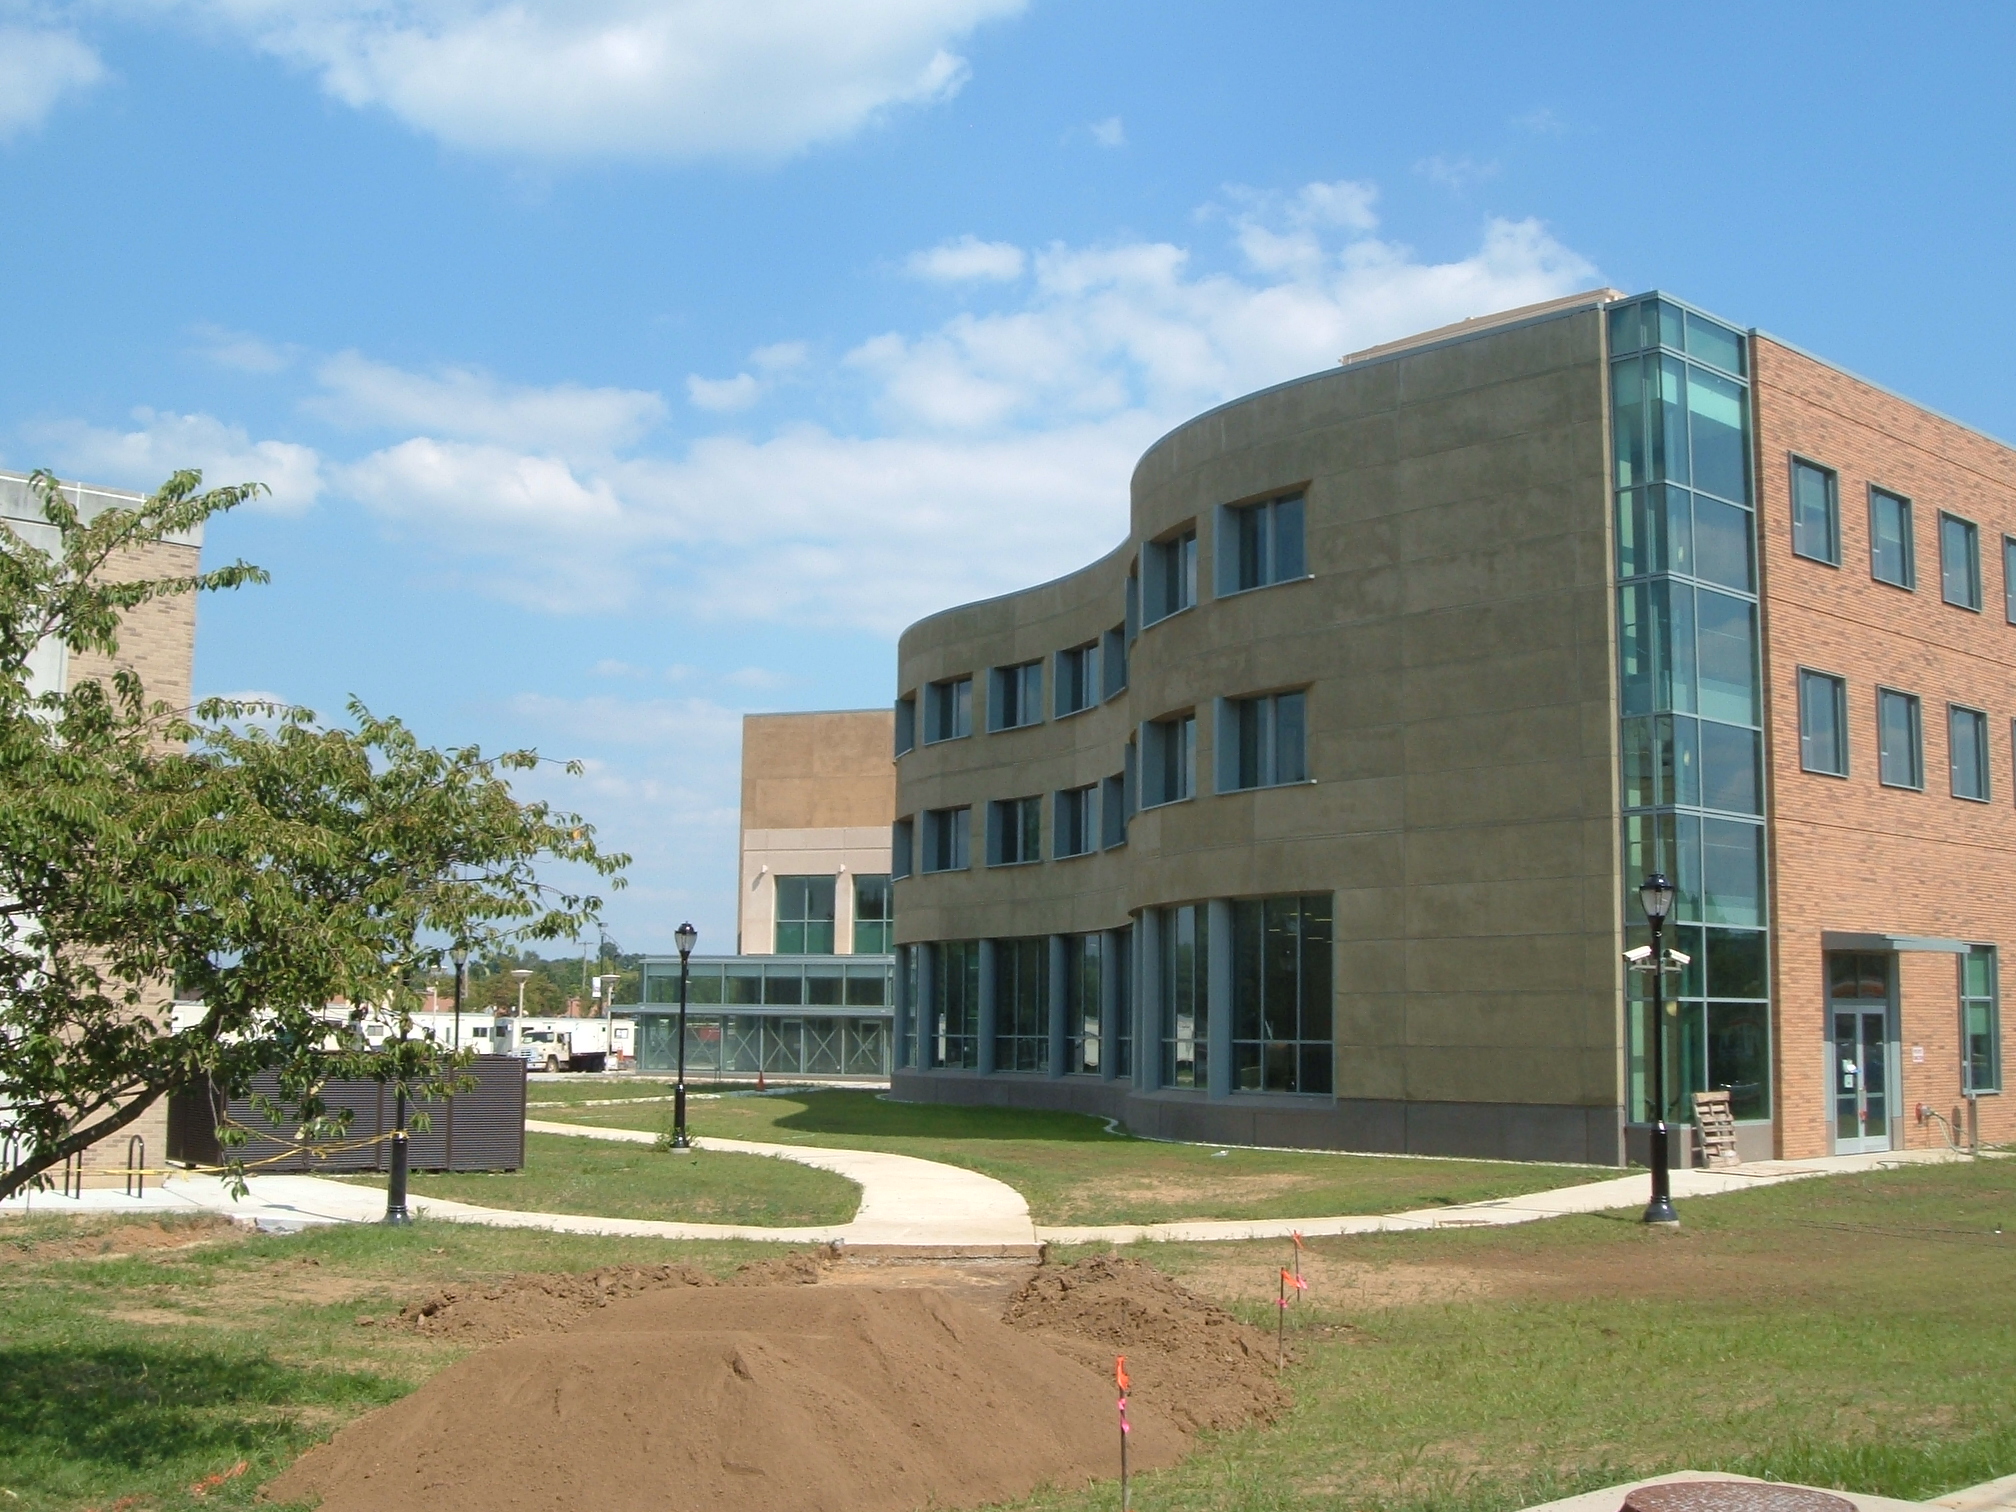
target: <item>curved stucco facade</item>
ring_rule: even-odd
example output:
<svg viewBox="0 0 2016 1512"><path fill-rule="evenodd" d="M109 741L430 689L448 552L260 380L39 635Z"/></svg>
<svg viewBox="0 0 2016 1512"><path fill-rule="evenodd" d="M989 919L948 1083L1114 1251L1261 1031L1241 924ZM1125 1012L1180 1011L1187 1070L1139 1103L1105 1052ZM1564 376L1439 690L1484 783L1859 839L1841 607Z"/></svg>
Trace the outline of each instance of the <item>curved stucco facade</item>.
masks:
<svg viewBox="0 0 2016 1512"><path fill-rule="evenodd" d="M917 744L898 759L897 813L922 852L922 814L967 808L972 827L965 869L913 872L896 883L897 943L908 948L899 1096L1078 1108L1110 1114L1144 1132L1214 1140L1606 1161L1619 1159L1623 1079L1615 676L1602 311L1593 299L1366 358L1223 406L1175 430L1144 454L1133 475L1128 540L1087 568L1030 590L950 610L911 626L899 644L899 699L916 698L921 738L934 682L973 677L971 735ZM1328 899L1330 1090L1310 1094L1239 1090L1225 1072L1196 1089L1160 1085L1159 911L1193 903L1221 942L1237 901L1289 895ZM986 1044L969 1067L933 1067L930 969L914 946L1088 936L1131 957L1099 1070L1000 1071ZM1195 711L1194 796L1131 813L1123 843L1058 860L1056 794L1114 777L1143 724ZM1125 688L1066 718L1055 714L1057 655L1127 623L1130 575L1161 570L1143 549L1194 527L1196 603L1132 635ZM1301 692L1305 779L1220 793L1219 700ZM1245 592L1219 593L1226 507L1295 495L1302 499L1302 573ZM1043 798L1041 860L989 865L987 805L1023 795ZM989 733L990 668L1043 664L1041 722ZM1220 949L1207 991L1221 1019L1240 990ZM1124 1077L1112 1066L1115 1014L1132 1020L1135 1055ZM980 982L979 1036L996 1032L995 984Z"/></svg>

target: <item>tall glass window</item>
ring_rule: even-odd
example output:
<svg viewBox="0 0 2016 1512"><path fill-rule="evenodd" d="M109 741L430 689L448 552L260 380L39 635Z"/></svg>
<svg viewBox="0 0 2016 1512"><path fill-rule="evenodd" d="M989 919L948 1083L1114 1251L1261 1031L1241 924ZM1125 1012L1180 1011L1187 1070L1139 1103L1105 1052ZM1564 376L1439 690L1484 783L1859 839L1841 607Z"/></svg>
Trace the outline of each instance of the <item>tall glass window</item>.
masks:
<svg viewBox="0 0 2016 1512"><path fill-rule="evenodd" d="M1985 1093L2001 1091L1999 1004L1996 951L1993 946L1975 945L1960 959L1962 1091Z"/></svg>
<svg viewBox="0 0 2016 1512"><path fill-rule="evenodd" d="M1987 717L1980 711L1958 706L1949 706L1949 747L1952 793L1954 797L1983 802L1989 801Z"/></svg>
<svg viewBox="0 0 2016 1512"><path fill-rule="evenodd" d="M1049 941L1047 936L997 940L994 945L995 1005L995 1069L1005 1071L1047 1071L1049 1064Z"/></svg>
<svg viewBox="0 0 2016 1512"><path fill-rule="evenodd" d="M1194 714L1183 714L1168 719L1149 722L1142 727L1142 807L1148 807L1190 799L1195 790L1196 722Z"/></svg>
<svg viewBox="0 0 2016 1512"><path fill-rule="evenodd" d="M1114 932L1110 968L1114 974L1118 1009L1115 1040L1112 1048L1115 1078L1131 1078L1134 1070L1135 1015L1134 974L1134 930L1131 924Z"/></svg>
<svg viewBox="0 0 2016 1512"><path fill-rule="evenodd" d="M1208 1086L1208 947L1206 909L1202 904L1160 910L1160 982L1161 1086L1202 1090Z"/></svg>
<svg viewBox="0 0 2016 1512"><path fill-rule="evenodd" d="M831 876L781 876L776 879L775 951L780 954L830 954L834 953L835 878Z"/></svg>
<svg viewBox="0 0 2016 1512"><path fill-rule="evenodd" d="M1742 333L1670 301L1645 298L1618 305L1610 313L1617 558L1623 820L1628 887L1656 869L1675 879L1678 892L1669 936L1696 960L1679 987L1679 1011L1665 1027L1677 1069L1669 1120L1691 1120L1687 1091L1727 1084L1741 1119L1769 1117L1769 1028L1760 682L1754 485L1749 473L1747 340ZM1823 466L1795 459L1792 465L1794 549L1838 566L1840 531L1836 476ZM1802 761L1812 770L1846 770L1845 723L1833 678L1800 681ZM1636 1000L1630 1023L1631 1118L1648 1118L1642 1067L1650 999ZM1634 894L1619 900L1629 945L1649 941ZM1720 976L1706 970L1711 935Z"/></svg>
<svg viewBox="0 0 2016 1512"><path fill-rule="evenodd" d="M1848 754L1846 720L1846 688L1844 679L1823 673L1801 670L1799 674L1799 703L1802 770L1841 777L1848 774Z"/></svg>
<svg viewBox="0 0 2016 1512"><path fill-rule="evenodd" d="M1913 551L1911 502L1901 496L1880 488L1871 487L1870 495L1871 572L1876 580L1907 589L1915 588L1915 565Z"/></svg>
<svg viewBox="0 0 2016 1512"><path fill-rule="evenodd" d="M965 737L972 733L972 677L966 676L930 684L925 691L925 742L930 743Z"/></svg>
<svg viewBox="0 0 2016 1512"><path fill-rule="evenodd" d="M1064 940L1065 974L1066 1071L1070 1073L1095 1074L1101 1070L1101 1013L1104 963L1102 934L1067 935Z"/></svg>
<svg viewBox="0 0 2016 1512"><path fill-rule="evenodd" d="M1098 668L1099 642L1095 641L1061 651L1056 656L1055 713L1059 718L1091 707L1100 700Z"/></svg>
<svg viewBox="0 0 2016 1512"><path fill-rule="evenodd" d="M1220 509L1216 553L1216 592L1223 596L1302 577L1306 574L1304 540L1304 499L1298 493L1255 504Z"/></svg>
<svg viewBox="0 0 2016 1512"><path fill-rule="evenodd" d="M990 679L989 729L999 731L1039 723L1042 719L1042 661L1031 661L1026 663L992 669Z"/></svg>
<svg viewBox="0 0 2016 1512"><path fill-rule="evenodd" d="M2005 617L2009 623L2016 624L2016 537L2004 536L2003 541L2003 558L2005 581Z"/></svg>
<svg viewBox="0 0 2016 1512"><path fill-rule="evenodd" d="M1792 462L1793 548L1795 554L1836 566L1840 563L1840 537L1837 475L1831 470L1801 459Z"/></svg>
<svg viewBox="0 0 2016 1512"><path fill-rule="evenodd" d="M1233 1085L1236 1090L1328 1094L1333 1090L1332 984L1331 979L1332 917L1330 895L1324 894L1235 901L1232 938Z"/></svg>
<svg viewBox="0 0 2016 1512"><path fill-rule="evenodd" d="M890 876L857 874L854 879L854 905L853 950L856 955L885 954L893 950L893 895Z"/></svg>
<svg viewBox="0 0 2016 1512"><path fill-rule="evenodd" d="M1978 528L1973 524L1953 515L1941 513L1939 523L1940 539L1942 595L1945 601L1956 606L1978 611L1981 606L1981 581L1978 546Z"/></svg>
<svg viewBox="0 0 2016 1512"><path fill-rule="evenodd" d="M1217 790L1223 792L1303 782L1307 777L1306 738L1306 692L1296 691L1258 697L1220 700L1217 745Z"/></svg>
<svg viewBox="0 0 2016 1512"><path fill-rule="evenodd" d="M1194 605L1197 600L1197 534L1192 529L1168 540L1148 543L1142 552L1142 624L1149 625Z"/></svg>
<svg viewBox="0 0 2016 1512"><path fill-rule="evenodd" d="M987 811L988 822L987 861L989 866L1017 865L1038 861L1041 857L1041 798L1033 796L993 801Z"/></svg>
<svg viewBox="0 0 2016 1512"><path fill-rule="evenodd" d="M1916 696L1888 689L1878 689L1879 780L1883 785L1916 790L1924 787L1920 701Z"/></svg>
<svg viewBox="0 0 2016 1512"><path fill-rule="evenodd" d="M930 1002L923 1006L928 1061L932 1067L977 1067L979 984L979 950L977 940L939 942L919 948L931 950Z"/></svg>

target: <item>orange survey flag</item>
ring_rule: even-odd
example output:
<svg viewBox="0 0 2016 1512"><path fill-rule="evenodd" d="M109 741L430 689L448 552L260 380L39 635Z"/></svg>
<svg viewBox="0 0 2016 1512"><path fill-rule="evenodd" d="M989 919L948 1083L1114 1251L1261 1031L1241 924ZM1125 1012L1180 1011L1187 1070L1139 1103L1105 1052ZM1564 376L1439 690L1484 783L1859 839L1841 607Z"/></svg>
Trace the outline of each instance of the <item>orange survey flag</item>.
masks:
<svg viewBox="0 0 2016 1512"><path fill-rule="evenodd" d="M1300 1250L1305 1247L1304 1240L1298 1231L1291 1231L1291 1238L1296 1249Z"/></svg>
<svg viewBox="0 0 2016 1512"><path fill-rule="evenodd" d="M1123 1354L1116 1357L1115 1379L1118 1390L1124 1395L1130 1390L1131 1382L1124 1368L1125 1358Z"/></svg>
<svg viewBox="0 0 2016 1512"><path fill-rule="evenodd" d="M1307 1281L1283 1268L1281 1272L1282 1281L1285 1285L1300 1290L1307 1290Z"/></svg>

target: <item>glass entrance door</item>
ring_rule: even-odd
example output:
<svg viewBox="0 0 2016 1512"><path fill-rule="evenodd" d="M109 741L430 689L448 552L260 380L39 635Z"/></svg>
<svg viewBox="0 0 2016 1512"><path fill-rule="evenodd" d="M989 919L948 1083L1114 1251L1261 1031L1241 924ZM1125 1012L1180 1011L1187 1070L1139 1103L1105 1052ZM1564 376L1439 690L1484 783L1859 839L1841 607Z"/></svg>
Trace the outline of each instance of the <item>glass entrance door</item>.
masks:
<svg viewBox="0 0 2016 1512"><path fill-rule="evenodd" d="M1891 1027L1894 1004L1894 956L1869 954L1839 955L1829 957L1830 1082L1833 1100L1833 1146L1837 1154L1893 1149L1896 1112Z"/></svg>
<svg viewBox="0 0 2016 1512"><path fill-rule="evenodd" d="M1837 1012L1834 1016L1835 1101L1836 1115L1835 1147L1838 1154L1892 1149L1887 1013L1865 1012Z"/></svg>

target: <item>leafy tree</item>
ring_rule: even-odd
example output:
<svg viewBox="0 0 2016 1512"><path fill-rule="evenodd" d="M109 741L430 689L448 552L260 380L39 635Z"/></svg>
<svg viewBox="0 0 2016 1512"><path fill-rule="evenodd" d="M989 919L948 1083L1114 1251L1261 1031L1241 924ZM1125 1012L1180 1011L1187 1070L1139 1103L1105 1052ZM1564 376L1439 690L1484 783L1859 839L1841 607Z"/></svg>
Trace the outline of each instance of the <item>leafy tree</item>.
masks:
<svg viewBox="0 0 2016 1512"><path fill-rule="evenodd" d="M365 1077L398 1083L414 1097L437 1094L455 1074L453 1058L419 1042L372 1051L355 1036L331 1035L324 1006L336 998L409 1010L453 940L490 952L512 941L572 938L594 923L601 900L541 885L537 862L573 862L619 885L627 857L602 852L579 817L514 798L507 775L536 765L536 753L426 748L402 724L351 703L349 727L322 727L307 710L212 701L187 711L151 699L132 671L77 679L65 690L35 692L29 668L36 648L53 639L76 656L116 656L123 617L153 601L266 581L246 562L184 576L147 576L147 549L257 495L258 484L201 491L200 474L180 471L136 509L109 508L84 521L45 473L32 482L61 545L47 552L0 525L0 1123L13 1135L0 1177L0 1198L131 1122L165 1094L212 1085L241 1096L259 1070L277 1070L282 1093L268 1106L319 1137L344 1123L316 1095L327 1079ZM169 981L204 1003L201 1021L177 1032L160 1000Z"/></svg>

